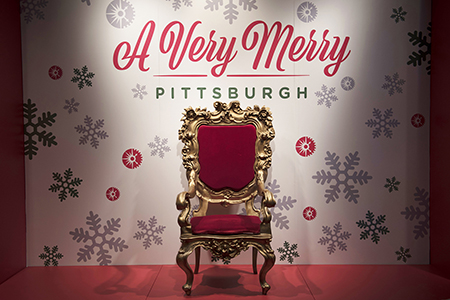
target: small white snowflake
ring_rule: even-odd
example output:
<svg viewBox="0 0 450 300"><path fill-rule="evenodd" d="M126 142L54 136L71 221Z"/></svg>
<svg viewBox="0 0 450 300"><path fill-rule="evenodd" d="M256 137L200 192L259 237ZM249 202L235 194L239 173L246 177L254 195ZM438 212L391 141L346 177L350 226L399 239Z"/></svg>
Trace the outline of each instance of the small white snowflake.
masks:
<svg viewBox="0 0 450 300"><path fill-rule="evenodd" d="M145 91L146 87L145 85L141 86L138 84L136 84L136 88L131 89L133 93L134 93L133 98L137 98L138 97L142 100L144 96L148 95L147 91Z"/></svg>
<svg viewBox="0 0 450 300"><path fill-rule="evenodd" d="M317 103L320 105L325 104L326 107L330 108L332 103L338 100L337 96L335 95L334 94L336 90L335 86L328 89L327 86L323 85L320 91L315 92L315 95L319 98Z"/></svg>
<svg viewBox="0 0 450 300"><path fill-rule="evenodd" d="M168 139L167 138L161 139L160 137L156 136L155 135L154 142L151 142L148 144L151 149L152 147L151 156L154 156L158 154L158 155L160 158L164 158L165 152L169 152L171 148L165 145L168 143Z"/></svg>
<svg viewBox="0 0 450 300"><path fill-rule="evenodd" d="M219 6L224 6L224 11L223 13L225 20L228 20L229 24L233 24L234 20L237 20L237 16L239 13L237 10L238 6L232 2L234 0L227 0L228 3L224 5L223 0L206 0L206 4L207 4L204 8L212 11L219 10ZM239 0L239 7L240 5L245 12L245 10L250 11L259 9L256 5L256 0Z"/></svg>
<svg viewBox="0 0 450 300"><path fill-rule="evenodd" d="M163 245L163 240L159 235L163 233L165 226L161 225L157 226L157 220L155 216L150 218L147 225L145 221L137 221L138 227L141 231L136 232L134 237L138 240L143 240L143 245L144 249L149 248L152 244L152 242L158 245Z"/></svg>
<svg viewBox="0 0 450 300"><path fill-rule="evenodd" d="M347 245L342 241L349 239L352 234L346 231L341 232L342 226L339 222L334 225L333 230L328 226L322 226L322 231L326 236L319 239L318 243L322 245L328 245L327 250L330 255L336 251L336 247L342 251L347 251Z"/></svg>
<svg viewBox="0 0 450 300"><path fill-rule="evenodd" d="M68 110L68 113L70 114L73 112L71 111L78 112L78 107L80 103L77 102L76 103L74 98L71 98L71 100L65 100L66 105L62 108Z"/></svg>
<svg viewBox="0 0 450 300"><path fill-rule="evenodd" d="M391 97L395 92L399 93L402 93L403 90L401 86L406 82L405 80L401 79L400 78L398 73L394 73L392 77L388 75L385 76L385 81L387 82L383 84L382 87L384 89L388 90L388 93Z"/></svg>

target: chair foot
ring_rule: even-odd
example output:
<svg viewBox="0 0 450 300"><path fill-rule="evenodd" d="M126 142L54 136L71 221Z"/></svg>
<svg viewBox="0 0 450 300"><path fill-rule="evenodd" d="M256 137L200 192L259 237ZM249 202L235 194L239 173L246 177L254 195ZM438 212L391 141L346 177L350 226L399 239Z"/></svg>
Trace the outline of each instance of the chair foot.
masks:
<svg viewBox="0 0 450 300"><path fill-rule="evenodd" d="M186 284L184 285L182 286L184 287L182 287L184 291L187 296L190 296L191 294L192 285Z"/></svg>
<svg viewBox="0 0 450 300"><path fill-rule="evenodd" d="M262 293L263 295L267 295L267 293L270 289L271 288L269 284L267 283L261 285L262 287Z"/></svg>

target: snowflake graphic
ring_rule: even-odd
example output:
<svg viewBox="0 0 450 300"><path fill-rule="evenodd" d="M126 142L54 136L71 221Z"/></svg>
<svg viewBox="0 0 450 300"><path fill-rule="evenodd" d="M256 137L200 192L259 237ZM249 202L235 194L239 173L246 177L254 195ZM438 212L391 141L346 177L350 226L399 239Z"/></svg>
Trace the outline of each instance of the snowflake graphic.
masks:
<svg viewBox="0 0 450 300"><path fill-rule="evenodd" d="M64 176L56 172L52 173L53 174L53 178L57 183L52 184L49 189L52 192L56 192L60 191L58 197L61 201L66 200L68 195L72 197L78 197L78 190L74 188L82 184L83 179L78 178L73 178L72 180L73 173L70 168L64 171Z"/></svg>
<svg viewBox="0 0 450 300"><path fill-rule="evenodd" d="M402 260L405 264L407 261L407 259L412 257L410 253L410 249L403 249L405 248L401 246L399 251L396 251L395 253L397 256L397 261L398 261Z"/></svg>
<svg viewBox="0 0 450 300"><path fill-rule="evenodd" d="M305 23L308 23L314 21L318 14L318 11L316 5L310 2L304 2L299 5L299 6L297 10L297 15L300 20Z"/></svg>
<svg viewBox="0 0 450 300"><path fill-rule="evenodd" d="M151 156L155 156L157 153L160 158L164 158L165 152L169 152L171 148L165 145L168 143L168 139L167 138L161 139L160 137L156 136L155 135L154 142L151 142L148 144L151 149L152 147Z"/></svg>
<svg viewBox="0 0 450 300"><path fill-rule="evenodd" d="M134 236L137 240L143 240L143 246L145 250L149 248L152 244L152 240L156 245L162 245L163 239L158 235L161 235L166 227L161 225L157 226L157 220L155 216L150 218L147 225L145 221L137 221L138 227L141 231L136 232Z"/></svg>
<svg viewBox="0 0 450 300"><path fill-rule="evenodd" d="M71 100L65 100L66 105L62 108L68 110L68 113L70 114L73 112L71 111L78 112L78 107L80 103L77 102L76 103L74 98L71 98Z"/></svg>
<svg viewBox="0 0 450 300"><path fill-rule="evenodd" d="M282 255L279 257L281 262L286 260L291 264L293 263L294 259L294 258L299 257L299 253L297 251L298 246L295 244L290 245L290 243L286 241L285 241L283 245L284 246L277 249L277 251Z"/></svg>
<svg viewBox="0 0 450 300"><path fill-rule="evenodd" d="M109 240L108 237L118 231L121 226L120 224L121 218L116 219L112 218L107 221L106 225L103 225L103 230L99 230L102 228L101 221L98 214L94 214L91 210L86 218L87 219L86 224L89 225L89 230L92 231L92 235L88 230L85 230L81 227L69 232L69 233L77 243L81 242L85 243L89 241L90 243L84 245L84 248L79 248L77 262L83 261L86 262L91 259L91 255L95 253L98 256L97 261L101 265L107 265L111 263L112 256L108 254L109 251L106 246L110 249L114 249L115 252L122 251L128 247L123 239L119 237L118 238L112 237ZM94 250L98 248L98 252Z"/></svg>
<svg viewBox="0 0 450 300"><path fill-rule="evenodd" d="M106 198L111 201L115 201L119 199L120 195L120 191L116 188L115 187L111 187L107 189L106 194Z"/></svg>
<svg viewBox="0 0 450 300"><path fill-rule="evenodd" d="M134 7L126 0L113 0L108 6L106 10L106 17L109 23L113 26L117 28L125 28L133 22L135 14Z"/></svg>
<svg viewBox="0 0 450 300"><path fill-rule="evenodd" d="M317 216L317 210L314 208L310 206L307 206L303 211L303 217L308 221L314 220Z"/></svg>
<svg viewBox="0 0 450 300"><path fill-rule="evenodd" d="M86 2L86 3L89 7L91 4L90 0L81 0L81 2Z"/></svg>
<svg viewBox="0 0 450 300"><path fill-rule="evenodd" d="M33 14L38 19L44 19L44 14L42 10L40 10L47 6L48 2L47 0L21 0L20 3L20 13L25 15L24 16L24 20L28 23L32 21L33 19Z"/></svg>
<svg viewBox="0 0 450 300"><path fill-rule="evenodd" d="M47 133L44 129L48 126L52 126L55 121L56 113L49 113L51 112L42 113L42 116L37 118L37 122L33 122L36 116L37 109L36 104L31 102L31 98L26 101L23 106L24 111L23 112L25 121L24 124L24 133L25 137L24 148L24 154L31 160L35 154L37 156L38 147L36 146L37 142L33 138L37 135L38 142L42 142L42 145L50 147L58 144L55 140L56 137L50 132Z"/></svg>
<svg viewBox="0 0 450 300"><path fill-rule="evenodd" d="M402 87L401 87L406 81L402 79L399 78L399 74L397 72L395 73L394 73L392 77L388 75L385 76L385 81L387 82L383 84L382 87L384 89L388 90L388 93L391 97L395 92L399 93L402 93L403 91Z"/></svg>
<svg viewBox="0 0 450 300"><path fill-rule="evenodd" d="M275 199L278 198L277 202L275 206L269 209L271 213L272 217L272 222L274 222L276 227L281 230L285 228L285 229L289 229L289 221L286 215L283 215L283 210L289 211L294 205L298 201L290 196L284 196L281 198L278 197L281 191L276 179L275 179L267 184L266 188L273 193ZM260 208L261 196L257 196L254 203L256 208ZM242 208L242 214L245 215L246 213L245 208Z"/></svg>
<svg viewBox="0 0 450 300"><path fill-rule="evenodd" d="M296 150L300 156L307 157L311 155L315 152L316 148L316 144L314 140L312 138L305 136L299 139L296 144Z"/></svg>
<svg viewBox="0 0 450 300"><path fill-rule="evenodd" d="M348 76L345 76L341 81L341 86L345 91L349 91L353 89L355 86L355 80L352 78Z"/></svg>
<svg viewBox="0 0 450 300"><path fill-rule="evenodd" d="M396 178L395 176L391 178L393 179L386 178L386 182L388 182L383 186L386 188L388 188L390 194L393 191L398 191L398 185L400 185L400 182L396 180Z"/></svg>
<svg viewBox="0 0 450 300"><path fill-rule="evenodd" d="M144 99L142 98L148 94L146 90L145 92L146 87L144 84L142 87L138 84L136 84L136 88L131 89L133 93L134 93L133 98L137 98L138 97L142 100Z"/></svg>
<svg viewBox="0 0 450 300"><path fill-rule="evenodd" d="M238 6L233 3L233 0L228 0L228 4L225 4L224 8L225 8L224 12L223 12L225 20L228 20L229 24L233 24L234 20L236 20L239 13L236 9L237 9ZM256 1L257 0L239 0L239 4L245 12L245 10L249 11L256 10L259 8L255 5ZM206 4L207 4L204 8L204 9L208 9L212 11L217 10L219 10L219 6L223 6L223 0L206 0Z"/></svg>
<svg viewBox="0 0 450 300"><path fill-rule="evenodd" d="M420 189L416 186L416 192L414 193L415 199L413 200L417 201L419 206L422 206L423 210L419 207L410 206L405 208L405 210L400 213L405 216L405 219L409 219L411 221L415 220L413 219L419 220L418 225L415 225L414 228L413 233L415 233L415 239L418 239L419 237L423 237L428 234L429 226L429 194L424 189Z"/></svg>
<svg viewBox="0 0 450 300"><path fill-rule="evenodd" d="M81 125L77 125L75 128L76 132L82 134L79 140L79 144L82 145L86 144L90 139L90 144L93 148L97 149L99 145L99 139L106 139L109 135L104 130L100 130L104 125L104 120L102 119L97 120L94 125L93 119L87 115L84 120L85 126Z"/></svg>
<svg viewBox="0 0 450 300"><path fill-rule="evenodd" d="M409 32L408 35L410 37L409 41L414 46L418 45L419 49L418 52L413 51L411 55L409 56L409 60L406 65L412 64L414 67L419 66L424 62L428 60L428 65L426 68L428 76L431 74L431 42L427 40L427 36L423 36L423 32L414 31L414 33ZM428 35L431 39L431 21L426 29L429 31ZM420 48L424 47L425 51Z"/></svg>
<svg viewBox="0 0 450 300"><path fill-rule="evenodd" d="M58 250L58 246L53 246L50 250L50 247L44 245L44 253L41 253L38 257L43 260L44 260L44 266L50 266L51 263L54 266L58 266L58 260L63 258L63 254L59 253Z"/></svg>
<svg viewBox="0 0 450 300"><path fill-rule="evenodd" d="M404 17L407 13L407 12L402 10L404 9L400 6L398 9L393 8L393 14L389 17L393 19L394 19L397 24L400 20L402 21L405 21L405 17Z"/></svg>
<svg viewBox="0 0 450 300"><path fill-rule="evenodd" d="M175 11L181 8L181 2L183 2L185 6L190 7L192 7L192 0L173 0L172 7L174 10ZM165 1L169 1L171 0L167 0Z"/></svg>
<svg viewBox="0 0 450 300"><path fill-rule="evenodd" d="M319 239L318 243L322 245L328 245L327 250L330 255L335 252L337 248L342 251L347 251L347 245L342 241L350 239L351 233L345 231L341 232L342 226L339 222L334 225L333 230L328 226L322 226L322 231L326 236Z"/></svg>
<svg viewBox="0 0 450 300"><path fill-rule="evenodd" d="M365 124L370 128L374 128L372 134L374 139L379 137L383 131L385 137L392 138L393 133L391 129L397 127L401 123L395 119L390 119L393 115L392 108L385 110L383 115L379 109L374 108L372 115L376 118L374 119L369 119Z"/></svg>
<svg viewBox="0 0 450 300"><path fill-rule="evenodd" d="M130 169L134 169L138 167L142 164L143 158L143 157L140 151L132 148L127 150L123 153L122 160L123 164L128 168Z"/></svg>
<svg viewBox="0 0 450 300"><path fill-rule="evenodd" d="M380 215L375 219L374 215L370 210L366 215L367 221L361 220L356 222L359 228L364 229L360 234L360 240L367 240L370 235L372 241L377 244L380 240L380 235L378 234L384 235L390 232L386 226L381 226L386 220L386 215Z"/></svg>
<svg viewBox="0 0 450 300"><path fill-rule="evenodd" d="M336 89L335 87L331 87L329 90L326 85L323 85L320 91L315 92L315 95L319 98L318 101L318 105L321 105L325 103L325 106L329 108L331 107L332 102L334 102L338 100L337 96L336 95L332 95L335 93Z"/></svg>
<svg viewBox="0 0 450 300"><path fill-rule="evenodd" d="M411 119L411 123L414 127L419 128L423 126L425 122L425 118L422 114L416 113L418 114L413 115Z"/></svg>
<svg viewBox="0 0 450 300"><path fill-rule="evenodd" d="M330 188L324 191L327 205L330 201L335 202L339 197L338 193L341 192L340 186L344 187L343 191L345 194L345 198L350 202L358 203L359 194L355 186L350 184L350 180L353 180L353 183L362 185L368 182L372 178L367 171L360 170L359 173L355 170L352 175L350 171L354 170L359 164L358 150L354 154L350 153L345 157L344 168L340 169L341 163L339 160L341 158L335 154L337 153L331 153L327 150L325 160L331 171L325 171L325 170L318 171L311 177L317 181L315 182L324 185L326 181ZM333 180L336 184L330 184ZM335 173L331 174L333 170Z"/></svg>
<svg viewBox="0 0 450 300"><path fill-rule="evenodd" d="M78 87L80 90L86 86L92 87L92 83L91 79L96 75L92 72L88 72L88 70L87 66L85 66L81 68L81 70L77 68L74 68L74 72L75 76L72 77L71 81L75 83L78 83Z"/></svg>
<svg viewBox="0 0 450 300"><path fill-rule="evenodd" d="M62 77L63 73L62 69L58 66L54 65L55 66L50 67L48 71L49 76L54 80L56 80Z"/></svg>

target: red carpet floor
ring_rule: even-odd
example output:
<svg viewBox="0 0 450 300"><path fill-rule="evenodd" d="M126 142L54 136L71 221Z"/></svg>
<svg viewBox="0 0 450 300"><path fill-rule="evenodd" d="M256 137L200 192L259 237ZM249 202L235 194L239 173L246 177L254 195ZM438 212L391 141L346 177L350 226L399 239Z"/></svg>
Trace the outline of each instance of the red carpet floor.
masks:
<svg viewBox="0 0 450 300"><path fill-rule="evenodd" d="M267 296L261 295L258 276L253 274L250 265L207 265L201 266L199 274L195 275L192 296L185 296L181 288L185 281L184 272L175 265L154 265L150 266L64 267L28 267L0 285L0 300L20 300L25 299L42 300L88 300L92 299L107 300L124 299L128 300L141 299L245 299L298 299L351 300L355 299L368 300L423 300L434 299L439 300L450 299L450 281L435 274L430 266L361 266L347 265L343 266L315 265L311 266L301 265L277 265L267 274L267 281L272 287Z"/></svg>

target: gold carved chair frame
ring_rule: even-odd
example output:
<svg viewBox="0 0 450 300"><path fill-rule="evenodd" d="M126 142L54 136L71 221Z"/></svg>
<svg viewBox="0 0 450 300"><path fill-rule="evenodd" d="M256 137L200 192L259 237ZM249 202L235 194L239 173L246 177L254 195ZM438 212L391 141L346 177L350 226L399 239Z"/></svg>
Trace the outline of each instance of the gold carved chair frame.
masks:
<svg viewBox="0 0 450 300"><path fill-rule="evenodd" d="M271 165L272 153L270 142L276 135L272 125L272 116L269 108L254 106L242 110L238 101L228 103L214 102L215 111L211 112L204 109L190 107L185 109L181 120L183 124L179 132L179 138L184 144L182 151L183 166L185 167L188 184L188 190L179 194L176 200L177 209L181 211L178 218L181 233L180 237L181 245L176 258L177 264L186 273L186 282L182 288L188 296L191 292L194 274L187 260L188 256L195 250L196 258L195 273L198 273L200 258L200 247L210 251L213 256L228 261L253 246L252 256L253 272L257 275L256 260L257 251L265 258L259 274L259 278L263 294L267 294L270 286L266 281L266 274L273 266L275 262L275 256L270 244L272 239L271 226L271 215L269 208L276 204L272 193L266 189L264 183L267 177L268 169ZM200 126L207 125L227 126L234 125L253 125L256 129L254 179L238 192L227 188L217 191L210 188L199 179L200 166L199 161L199 144L197 138L197 133ZM190 222L190 213L194 217L206 215L210 203L217 203L226 207L230 205L244 203L247 215L261 217L260 232L257 234L234 234L230 235L218 234L193 234ZM196 196L199 200L199 208L193 212L190 200ZM254 207L254 200L257 195L262 197L260 210Z"/></svg>

